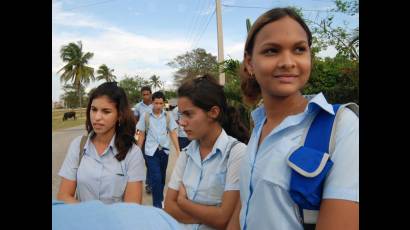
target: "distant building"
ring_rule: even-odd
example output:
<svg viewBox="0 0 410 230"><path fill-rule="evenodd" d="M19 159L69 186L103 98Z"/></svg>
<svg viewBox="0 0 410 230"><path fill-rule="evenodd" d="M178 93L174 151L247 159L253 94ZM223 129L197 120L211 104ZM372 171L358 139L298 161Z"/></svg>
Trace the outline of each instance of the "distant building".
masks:
<svg viewBox="0 0 410 230"><path fill-rule="evenodd" d="M64 108L64 102L62 101L57 101L52 103L52 107L53 109L57 109Z"/></svg>
<svg viewBox="0 0 410 230"><path fill-rule="evenodd" d="M177 103L178 99L176 98L172 98L168 100L168 104L167 109L168 111L174 109L177 105Z"/></svg>
<svg viewBox="0 0 410 230"><path fill-rule="evenodd" d="M176 98L172 98L168 100L168 104L171 106L176 106L177 104L178 99Z"/></svg>

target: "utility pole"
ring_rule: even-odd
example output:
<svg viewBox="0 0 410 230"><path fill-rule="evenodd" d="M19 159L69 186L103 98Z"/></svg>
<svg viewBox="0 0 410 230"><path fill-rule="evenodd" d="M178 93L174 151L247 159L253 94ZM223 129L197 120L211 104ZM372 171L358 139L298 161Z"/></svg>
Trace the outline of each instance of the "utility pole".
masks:
<svg viewBox="0 0 410 230"><path fill-rule="evenodd" d="M221 8L221 4L220 0L215 0L216 2L216 7L217 31L218 51L218 63L223 63L224 59L223 44L223 36L222 25ZM223 73L221 67L219 70L219 83L222 85L226 84L225 83L225 74Z"/></svg>

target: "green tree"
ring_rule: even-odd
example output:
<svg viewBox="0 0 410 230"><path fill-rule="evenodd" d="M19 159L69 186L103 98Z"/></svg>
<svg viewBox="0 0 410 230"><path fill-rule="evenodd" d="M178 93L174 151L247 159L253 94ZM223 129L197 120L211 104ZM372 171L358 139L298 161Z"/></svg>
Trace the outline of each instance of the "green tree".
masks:
<svg viewBox="0 0 410 230"><path fill-rule="evenodd" d="M333 58L328 57L323 59L317 58L314 61L312 68L312 72L308 83L303 90L303 94L315 94L321 92L323 92L327 99L331 103L343 103L352 102L359 103L358 91L359 89L358 79L359 73L359 64L356 60L352 60L345 56L340 54Z"/></svg>
<svg viewBox="0 0 410 230"><path fill-rule="evenodd" d="M163 85L163 83L164 82L160 81L160 77L155 75L156 74L152 75L150 78L150 81L149 81L151 85L153 88L152 90L156 89L160 89Z"/></svg>
<svg viewBox="0 0 410 230"><path fill-rule="evenodd" d="M359 27L350 30L345 27L340 26L335 26L333 22L335 17L334 13L342 13L347 15L352 16L358 15L358 0L335 0L335 8L331 9L328 16L318 22L312 21L307 19L308 24L312 28L312 32L316 38L316 46L323 50L329 46L334 46L340 55L343 55L350 59L359 60Z"/></svg>
<svg viewBox="0 0 410 230"><path fill-rule="evenodd" d="M76 86L72 84L64 84L62 88L64 92L60 97L61 100L64 101L64 105L68 108L75 108L79 107L78 92ZM81 85L80 89L80 93L82 100L87 100L87 95L86 97L84 86Z"/></svg>
<svg viewBox="0 0 410 230"><path fill-rule="evenodd" d="M60 81L66 83L71 80L75 87L76 87L79 100L79 106L82 107L82 100L81 96L80 91L82 84L87 85L91 80L95 80L94 75L94 68L87 66L89 60L93 57L93 53L88 52L84 53L82 49L82 44L80 40L76 43L69 43L68 45L64 45L60 50L60 56L63 61L68 63L57 72L63 71L60 77Z"/></svg>
<svg viewBox="0 0 410 230"><path fill-rule="evenodd" d="M98 77L97 75L97 80L105 80L107 82L111 82L116 80L116 76L114 75L113 74L114 69L110 69L106 66L108 65L102 64L97 71Z"/></svg>
<svg viewBox="0 0 410 230"><path fill-rule="evenodd" d="M119 81L119 86L123 88L128 98L130 105L132 106L134 105L141 100L142 100L140 93L140 89L144 86L149 85L149 82L143 78L137 75L134 77L130 77L126 75L125 75L123 80Z"/></svg>
<svg viewBox="0 0 410 230"><path fill-rule="evenodd" d="M217 58L210 53L207 53L205 49L198 48L193 50L182 55L180 55L175 58L170 62L168 64L170 67L178 69L174 75L174 79L178 87L183 81L194 78L198 75L207 74L205 73L211 74L218 77L218 69Z"/></svg>
<svg viewBox="0 0 410 230"><path fill-rule="evenodd" d="M252 126L250 116L251 111L256 107L254 106L250 106L242 102L242 95L240 85L240 78L239 74L240 66L240 61L230 58L224 61L221 65L222 70L225 74L226 78L226 82L224 86L224 92L228 102L228 104L237 108L240 112L242 122L246 125L250 131Z"/></svg>
<svg viewBox="0 0 410 230"><path fill-rule="evenodd" d="M169 99L174 98L178 97L177 96L177 95L176 91L169 90L165 90L164 92L165 98Z"/></svg>

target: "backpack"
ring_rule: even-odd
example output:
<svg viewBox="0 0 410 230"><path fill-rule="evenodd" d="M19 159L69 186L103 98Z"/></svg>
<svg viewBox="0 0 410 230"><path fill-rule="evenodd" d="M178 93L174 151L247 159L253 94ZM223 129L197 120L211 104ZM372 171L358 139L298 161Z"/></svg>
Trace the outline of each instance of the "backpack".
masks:
<svg viewBox="0 0 410 230"><path fill-rule="evenodd" d="M144 119L145 123L145 133L148 133L149 125L149 117L150 113L145 113ZM170 116L169 111L165 111L166 115L166 127L168 133L169 130Z"/></svg>
<svg viewBox="0 0 410 230"><path fill-rule="evenodd" d="M353 103L348 103L342 105L338 104L332 105L335 115L333 115L324 110L320 111L313 120L309 128L306 129L302 140L303 145L290 154L287 161L288 165L291 169L291 175L289 193L292 199L298 207L298 209L304 229L315 229L316 224L321 202L324 182L333 164L331 157L335 147L335 128L340 118L341 111L348 108L354 112L359 117L359 108L357 104Z"/></svg>
<svg viewBox="0 0 410 230"><path fill-rule="evenodd" d="M84 147L87 140L88 136L87 134L84 134L81 138L79 151L79 155L78 168L80 165L80 163L84 154Z"/></svg>
<svg viewBox="0 0 410 230"><path fill-rule="evenodd" d="M81 138L79 150L79 158L77 170L78 170L79 167L83 156L84 154L84 147L87 140L88 136L87 134L84 134ZM78 200L79 199L77 191L77 188L75 192L75 198Z"/></svg>

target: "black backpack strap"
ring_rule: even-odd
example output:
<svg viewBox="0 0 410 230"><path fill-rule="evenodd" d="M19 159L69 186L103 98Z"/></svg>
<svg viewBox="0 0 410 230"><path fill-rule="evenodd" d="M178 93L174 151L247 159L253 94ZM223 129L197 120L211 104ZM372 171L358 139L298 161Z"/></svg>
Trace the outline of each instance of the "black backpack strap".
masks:
<svg viewBox="0 0 410 230"><path fill-rule="evenodd" d="M234 146L242 142L239 142L241 141L235 140L230 146L230 147L227 153L228 154L228 158L229 157L232 150Z"/></svg>
<svg viewBox="0 0 410 230"><path fill-rule="evenodd" d="M83 135L80 142L79 155L78 168L80 165L80 163L84 154L84 147L88 137L88 135Z"/></svg>
<svg viewBox="0 0 410 230"><path fill-rule="evenodd" d="M84 147L86 143L88 136L87 134L84 134L81 138L79 150L79 158L77 170L77 174L75 175L78 175L78 169L80 165L82 158L84 154ZM78 201L79 200L77 187L75 193L75 197Z"/></svg>

